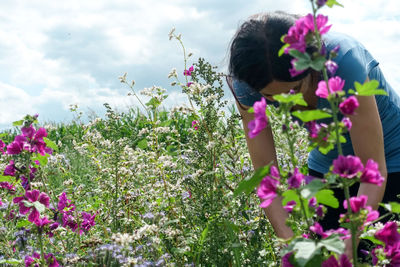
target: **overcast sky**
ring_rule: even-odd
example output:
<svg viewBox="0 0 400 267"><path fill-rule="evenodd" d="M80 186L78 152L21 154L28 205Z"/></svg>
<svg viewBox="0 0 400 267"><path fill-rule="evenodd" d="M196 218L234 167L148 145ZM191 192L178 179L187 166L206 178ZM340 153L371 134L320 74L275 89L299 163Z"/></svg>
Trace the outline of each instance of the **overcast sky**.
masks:
<svg viewBox="0 0 400 267"><path fill-rule="evenodd" d="M176 88L171 88L167 76L170 70L175 67L180 75L183 70L182 53L176 41L168 41L168 34L171 28L175 27L177 33L182 33L184 42L189 52L194 52L193 61L201 56L224 71L226 67L227 49L232 36L240 23L252 14L264 11L282 10L306 15L310 9L308 0L230 0L165 0L84 0L55 1L49 0L0 0L0 129L9 126L12 121L19 120L26 114L40 113L40 121L66 122L71 119L70 104L78 104L85 113L92 110L101 116L104 112L103 103L107 102L121 110L136 103L133 98L127 96L128 88L119 82L118 77L127 72L128 78L136 81L136 90L157 85L167 88L170 95L165 105L183 103L185 99ZM400 92L400 55L398 46L400 42L400 6L397 0L338 0L346 7L324 8L322 13L327 14L333 26L331 30L348 33L361 41L380 63L387 79L398 92Z"/></svg>

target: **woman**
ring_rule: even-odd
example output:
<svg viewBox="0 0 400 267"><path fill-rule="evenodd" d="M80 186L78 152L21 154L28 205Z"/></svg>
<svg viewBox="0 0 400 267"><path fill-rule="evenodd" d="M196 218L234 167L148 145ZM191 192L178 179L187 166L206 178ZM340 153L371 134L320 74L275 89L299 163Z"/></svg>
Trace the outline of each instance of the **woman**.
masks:
<svg viewBox="0 0 400 267"><path fill-rule="evenodd" d="M248 136L248 123L253 119L253 115L247 112L248 108L263 97L267 99L269 103L274 103L274 94L287 93L292 89L302 92L309 109L329 107L327 100L317 97L315 93L318 83L321 79L321 74L313 70L308 70L298 76L292 77L289 72L291 59L289 55L278 56L278 51L282 47L281 36L287 33L289 29L299 17L282 12L276 12L253 16L242 24L234 37L230 48L229 75L228 83L235 97L242 119L249 152L255 169L259 168L271 162L277 163L272 131L269 126L256 137L251 140ZM356 111L356 115L349 116L352 122L352 128L346 136L347 142L342 145L344 154L352 154L358 156L365 165L368 159L372 159L379 164L379 169L385 180L381 187L371 184L362 183L351 188L351 195L368 195L368 204L377 210L379 202L397 201L396 196L400 191L400 98L386 81L376 61L362 45L352 38L346 35L335 33L328 33L323 36L323 42L328 54L331 50L340 46L337 57L333 59L339 67L335 75L339 76L345 80L344 90L354 87L354 81L361 83L374 79L379 81L380 87L387 92L388 96L369 96L357 97L360 105ZM284 223L288 216L281 204L281 199L276 198L265 212L279 238L290 238L293 234L292 230ZM328 171L334 159L338 157L336 149L324 155L315 149L310 153L308 162L310 175L321 177ZM325 230L338 227L339 214L344 213L344 209L328 210L326 217L321 223ZM334 193L339 199L340 206L344 199L343 192L338 190Z"/></svg>

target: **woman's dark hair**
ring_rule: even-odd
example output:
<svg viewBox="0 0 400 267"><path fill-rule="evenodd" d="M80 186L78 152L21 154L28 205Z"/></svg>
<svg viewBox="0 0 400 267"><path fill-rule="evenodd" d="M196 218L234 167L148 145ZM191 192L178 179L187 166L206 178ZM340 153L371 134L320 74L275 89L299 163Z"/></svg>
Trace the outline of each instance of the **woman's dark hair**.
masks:
<svg viewBox="0 0 400 267"><path fill-rule="evenodd" d="M271 13L266 13L253 16L247 21L242 24L233 39L230 48L229 71L229 76L245 82L258 92L274 80L285 82L297 81L303 79L310 71L308 70L297 76L291 77L289 70L291 67L291 55L284 54L279 57L278 52L283 45L280 38L285 34L287 34L289 29L300 16L279 11Z"/></svg>

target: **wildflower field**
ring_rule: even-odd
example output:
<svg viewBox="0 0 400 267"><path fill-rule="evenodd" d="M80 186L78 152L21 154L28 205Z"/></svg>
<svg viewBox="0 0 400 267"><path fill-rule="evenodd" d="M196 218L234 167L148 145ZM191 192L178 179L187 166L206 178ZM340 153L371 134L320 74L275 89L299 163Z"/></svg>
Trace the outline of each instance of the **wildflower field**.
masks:
<svg viewBox="0 0 400 267"><path fill-rule="evenodd" d="M161 87L136 89L126 74L118 78L137 104L126 111L117 111L105 104L106 118L91 117L88 123L82 122L78 107L71 108L76 115L72 122L45 125L37 114L28 115L14 123L14 129L0 132L0 265L5 266L277 266L361 266L355 252L353 259L348 259L344 252L346 239L356 243L356 230L362 231L358 238L369 240L372 245L368 254L376 266L398 266L400 236L395 221L384 224L377 222L379 215L367 205L365 196L346 198L345 203L339 203L329 188L340 185L346 193L349 186L357 181L379 185L383 182L376 163L371 160L364 166L357 157L339 155L324 180L308 177L307 156L309 150L316 147L325 152L343 143L343 136L351 127L351 121L347 118L358 106L357 99L341 91L342 80L334 74L333 52L327 56L321 53L308 54L300 48L312 42L321 50L320 37L329 30L326 17L316 12L326 4L331 7L340 3L320 0L312 2L313 13L300 19L283 40L287 43L281 52L290 54L295 58L292 71L294 75L309 67L322 71L325 79L318 87L315 94L332 102L332 110L292 112L292 106L305 104L302 95L292 92L275 97L280 107L266 106L265 99L258 101L250 111L254 113L254 121L249 125L250 137L254 137L268 124L273 130L279 168L269 165L253 171L240 116L234 106L228 106L224 96L225 75L201 58L194 60L192 54L187 54L180 35L171 30L169 37L182 46L184 58L182 67L171 71L168 77L173 85L187 95L187 104L166 110L163 104L169 93ZM294 237L289 240L278 240L261 207L267 207L278 195L282 197L284 207L290 216L286 223L293 229ZM338 229L322 229L317 220L324 216L325 206L336 208L343 204L348 211L342 218L342 227ZM357 86L352 94L365 95L383 94L374 81ZM400 213L399 203L385 204L390 214ZM333 118L332 124L319 123L319 119ZM340 112L345 116L340 122L337 116ZM292 114L299 120L291 120Z"/></svg>

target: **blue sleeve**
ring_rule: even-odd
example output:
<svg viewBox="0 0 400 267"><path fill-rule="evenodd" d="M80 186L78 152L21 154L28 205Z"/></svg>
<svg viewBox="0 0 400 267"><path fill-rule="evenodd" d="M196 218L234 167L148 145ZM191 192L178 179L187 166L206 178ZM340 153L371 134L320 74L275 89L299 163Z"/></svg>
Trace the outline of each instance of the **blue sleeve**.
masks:
<svg viewBox="0 0 400 267"><path fill-rule="evenodd" d="M378 65L378 63L361 44L348 50L338 64L339 66L337 73L335 75L339 76L345 81L344 90L346 93L350 88L354 88L354 82L364 83L368 76L370 71L376 66Z"/></svg>
<svg viewBox="0 0 400 267"><path fill-rule="evenodd" d="M240 104L248 106L253 106L254 103L262 98L262 95L258 92L254 90L246 83L245 82L234 79L233 84L233 90L236 96L237 102L238 100Z"/></svg>

